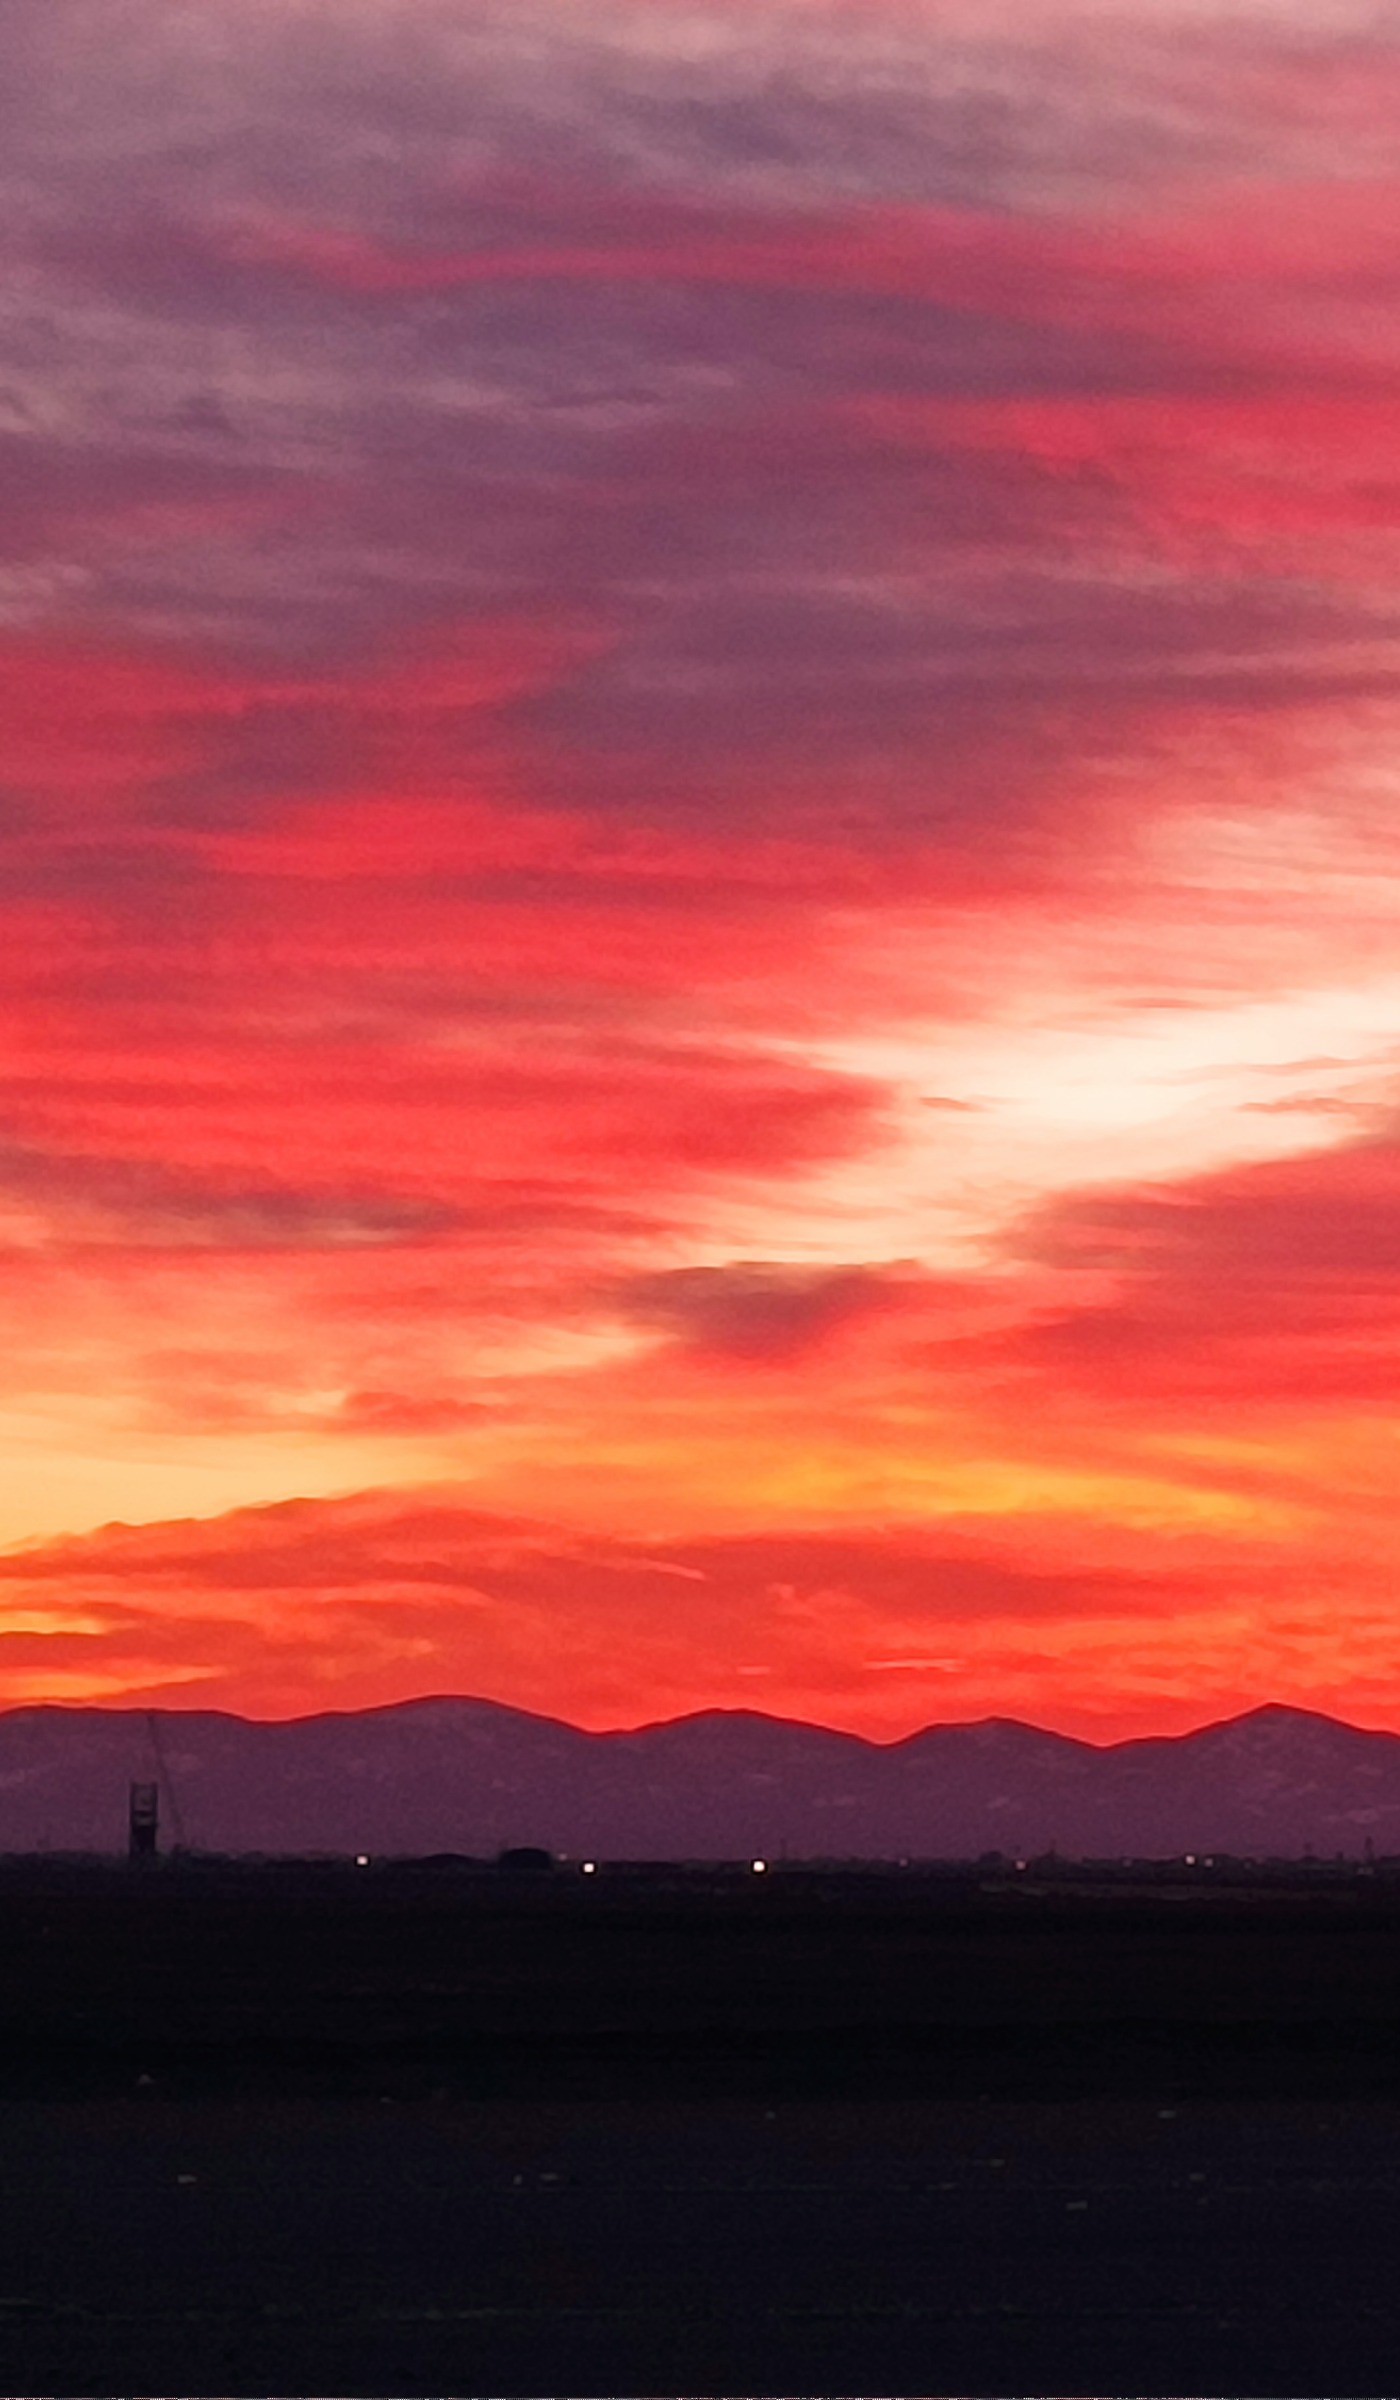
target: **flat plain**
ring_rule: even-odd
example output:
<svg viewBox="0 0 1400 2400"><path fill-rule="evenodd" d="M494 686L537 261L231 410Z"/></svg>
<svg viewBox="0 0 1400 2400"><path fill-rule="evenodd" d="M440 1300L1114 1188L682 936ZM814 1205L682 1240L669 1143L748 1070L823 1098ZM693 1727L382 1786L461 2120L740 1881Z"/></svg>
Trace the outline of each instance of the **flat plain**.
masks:
<svg viewBox="0 0 1400 2400"><path fill-rule="evenodd" d="M943 1872L504 1876L489 1870L163 1864L151 1871L36 1861L0 1865L0 2390L64 2394L1223 2393L1341 2395L1393 2391L1400 2341L1400 1893L1387 1877L1111 1891Z"/></svg>

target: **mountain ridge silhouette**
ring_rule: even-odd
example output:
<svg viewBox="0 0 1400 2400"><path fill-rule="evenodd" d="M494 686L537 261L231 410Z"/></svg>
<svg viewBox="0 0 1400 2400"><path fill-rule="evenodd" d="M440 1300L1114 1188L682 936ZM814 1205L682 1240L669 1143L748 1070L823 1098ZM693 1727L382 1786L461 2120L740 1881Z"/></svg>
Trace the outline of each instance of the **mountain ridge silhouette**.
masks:
<svg viewBox="0 0 1400 2400"><path fill-rule="evenodd" d="M1400 1851L1400 1733L1359 1727L1321 1711L1269 1702L1177 1735L1138 1736L1100 1745L1005 1717L937 1724L890 1742L750 1709L707 1710L599 1732L473 1695L442 1695L271 1721L220 1711L32 1703L0 1713L0 1852L122 1848L128 1782L154 1779L163 1786L163 1817L190 1848L235 1852L420 1854L452 1850L479 1856L528 1842L574 1856L713 1859L772 1853L811 1858L974 1857L990 1852L1102 1857L1220 1851L1259 1856Z"/></svg>

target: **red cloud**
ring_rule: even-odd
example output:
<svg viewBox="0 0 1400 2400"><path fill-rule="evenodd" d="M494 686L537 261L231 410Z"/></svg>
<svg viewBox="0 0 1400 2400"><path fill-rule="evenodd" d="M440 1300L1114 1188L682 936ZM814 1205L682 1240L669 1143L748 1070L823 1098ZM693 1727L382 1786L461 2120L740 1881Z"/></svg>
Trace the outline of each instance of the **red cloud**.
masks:
<svg viewBox="0 0 1400 2400"><path fill-rule="evenodd" d="M143 1698L167 1688L199 1701L279 1717L316 1705L372 1705L429 1688L479 1693L596 1726L716 1705L761 1706L891 1737L932 1719L973 1716L1029 1690L1023 1651L1072 1629L1103 1645L1126 1615L1165 1630L1187 1597L1199 1608L1203 1598L1178 1574L1046 1570L975 1543L883 1530L644 1542L582 1537L537 1521L484 1516L440 1495L379 1494L326 1503L292 1502L201 1523L121 1527L0 1557L7 1607L52 1617L52 1630L11 1650L0 1638L0 1698L45 1655L60 1675L88 1676L94 1692ZM64 1614L82 1618L82 1631L64 1632Z"/></svg>
<svg viewBox="0 0 1400 2400"><path fill-rule="evenodd" d="M1106 1398L1130 1388L1139 1421L1191 1412L1213 1421L1220 1414L1260 1430L1279 1419L1365 1414L1400 1397L1400 1147L1386 1139L1199 1177L1167 1188L1078 1194L1035 1215L1026 1232L1031 1256L1084 1279L1088 1293L1006 1338L1002 1349L1049 1382ZM1296 1462L1281 1472L1298 1480Z"/></svg>
<svg viewBox="0 0 1400 2400"><path fill-rule="evenodd" d="M178 1243L182 1225L200 1242L311 1244L361 1239L443 1236L520 1215L568 1223L580 1199L624 1199L619 1221L680 1191L732 1175L772 1175L865 1147L878 1129L879 1091L853 1078L683 1044L648 1049L615 1041L587 1050L562 1045L553 1058L511 1045L438 1065L365 1045L338 1054L326 1043L316 1054L314 1105L309 1105L304 1061L257 1046L181 1063L180 1086L162 1107L157 1081L124 1090L90 1065L83 1077L5 1095L20 1139L0 1161L0 1188L90 1236L106 1222L122 1238L140 1240L144 1223ZM385 1155L386 1125L395 1127L396 1154Z"/></svg>
<svg viewBox="0 0 1400 2400"><path fill-rule="evenodd" d="M72 806L146 788L158 777L194 766L223 728L250 708L257 688L253 680L154 653L132 653L95 640L54 643L11 637L0 652L0 736L7 779L42 807ZM70 840L83 838L82 817L66 826Z"/></svg>

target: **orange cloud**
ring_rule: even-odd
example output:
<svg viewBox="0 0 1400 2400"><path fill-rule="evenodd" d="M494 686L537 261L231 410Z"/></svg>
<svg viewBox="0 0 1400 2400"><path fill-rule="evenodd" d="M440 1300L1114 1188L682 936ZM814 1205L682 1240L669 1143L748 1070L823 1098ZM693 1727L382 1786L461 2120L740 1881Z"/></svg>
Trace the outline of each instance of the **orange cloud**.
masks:
<svg viewBox="0 0 1400 2400"><path fill-rule="evenodd" d="M0 1691L18 1698L41 1655L61 1678L133 1700L165 1695L277 1717L317 1706L374 1705L430 1688L477 1692L597 1727L708 1706L758 1706L892 1739L929 1721L1041 1710L1050 1684L1063 1686L1052 1716L1065 1727L1108 1739L1148 1722L1199 1723L1203 1707L1247 1705L1269 1670L1293 1697L1311 1690L1309 1646L1325 1615L1289 1589L1291 1618L1251 1661L1249 1637L1265 1569L1238 1560L1224 1582L1166 1550L1133 1570L1063 1569L956 1532L939 1538L897 1528L625 1543L526 1520L487 1517L436 1494L367 1494L350 1501L284 1504L201 1524L122 1528L0 1556L0 1587L53 1630L0 1638ZM1374 1594L1353 1625L1352 1689L1374 1689L1380 1631Z"/></svg>

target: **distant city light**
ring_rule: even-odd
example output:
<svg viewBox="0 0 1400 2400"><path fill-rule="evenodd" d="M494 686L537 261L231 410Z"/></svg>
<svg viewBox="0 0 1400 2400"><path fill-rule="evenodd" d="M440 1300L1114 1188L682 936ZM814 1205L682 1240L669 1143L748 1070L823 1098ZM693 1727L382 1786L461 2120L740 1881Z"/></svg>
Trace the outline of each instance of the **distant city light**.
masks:
<svg viewBox="0 0 1400 2400"><path fill-rule="evenodd" d="M368 1854L361 1853L356 1855L354 1864L359 1868L367 1868L370 1864L370 1859Z"/></svg>
<svg viewBox="0 0 1400 2400"><path fill-rule="evenodd" d="M581 1871L585 1875L592 1876L597 1872L596 1862L589 1860L582 1863Z"/></svg>
<svg viewBox="0 0 1400 2400"><path fill-rule="evenodd" d="M762 1859L756 1859L752 1861L752 1872L755 1874L763 1874L767 1872L767 1861Z"/></svg>
<svg viewBox="0 0 1400 2400"><path fill-rule="evenodd" d="M1187 1853L1184 1857L1184 1863L1189 1867L1194 1867L1197 1863L1197 1855L1193 1853Z"/></svg>

